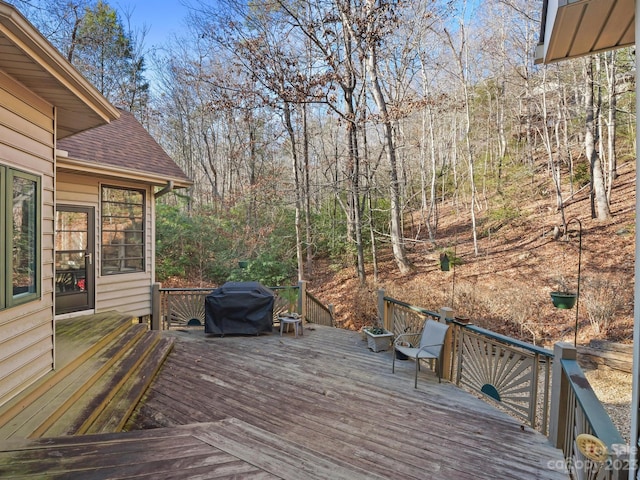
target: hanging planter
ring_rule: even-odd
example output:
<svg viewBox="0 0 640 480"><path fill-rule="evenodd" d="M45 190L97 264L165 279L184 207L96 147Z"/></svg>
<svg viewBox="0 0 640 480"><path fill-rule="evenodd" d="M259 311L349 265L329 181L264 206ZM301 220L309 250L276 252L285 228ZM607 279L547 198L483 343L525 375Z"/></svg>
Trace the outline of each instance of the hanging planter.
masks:
<svg viewBox="0 0 640 480"><path fill-rule="evenodd" d="M445 253L441 253L440 256L440 267L442 271L449 271L450 269L450 260L447 254Z"/></svg>
<svg viewBox="0 0 640 480"><path fill-rule="evenodd" d="M564 233L568 241L569 238L568 231L568 225L572 222L578 223L578 258L577 281L577 288L575 293L565 289L563 276L559 280L559 290L551 292L551 297L554 307L561 309L571 309L575 307L574 346L577 346L577 341L579 321L579 312L578 303L580 295L581 266L582 248L582 223L576 216L566 221L564 225Z"/></svg>
<svg viewBox="0 0 640 480"><path fill-rule="evenodd" d="M555 291L550 293L552 300L553 304L556 308L563 309L572 309L575 305L577 298L577 294L570 292L565 292Z"/></svg>
<svg viewBox="0 0 640 480"><path fill-rule="evenodd" d="M240 268L244 269L248 267L249 263L247 260L242 260L238 262L239 269Z"/></svg>

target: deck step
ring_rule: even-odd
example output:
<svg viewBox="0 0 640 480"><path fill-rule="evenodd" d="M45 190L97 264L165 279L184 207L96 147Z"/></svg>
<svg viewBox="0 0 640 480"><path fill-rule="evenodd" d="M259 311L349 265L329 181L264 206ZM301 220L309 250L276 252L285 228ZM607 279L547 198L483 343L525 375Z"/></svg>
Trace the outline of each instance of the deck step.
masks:
<svg viewBox="0 0 640 480"><path fill-rule="evenodd" d="M65 402L61 405L51 417L28 437L32 438L72 435L82 433L93 421L124 383L138 362L143 359L147 352L158 340L157 332L148 332L146 325L140 324L131 329L133 333L126 343L121 343L113 348L109 355L109 360Z"/></svg>
<svg viewBox="0 0 640 480"><path fill-rule="evenodd" d="M79 327L86 326L85 322L77 322L77 325L71 325L67 322L61 322L60 326L56 325L57 336L61 340L57 342L56 363L56 368L22 393L0 407L0 430L30 405L42 397L66 379L70 378L71 373L82 367L87 361L129 329L133 324L132 317L118 315L119 319L113 321L111 329L106 335L102 331L103 335L88 343L86 348L74 348L73 344L77 342ZM71 352L76 352L73 356L69 356ZM4 437L0 433L0 438Z"/></svg>
<svg viewBox="0 0 640 480"><path fill-rule="evenodd" d="M146 332L146 326L141 324L130 324L125 331L120 332L119 336L112 338L108 344L71 370L65 369L67 375L61 378L39 397L31 400L29 404L3 427L3 437L24 437L35 438L39 437L55 423L100 377L116 361Z"/></svg>
<svg viewBox="0 0 640 480"><path fill-rule="evenodd" d="M58 349L62 344L65 350L61 356L55 355L60 369L51 373L16 399L0 408L0 441L79 434L89 432L113 432L120 431L156 374L173 345L172 339L163 339L158 331L149 331L147 324L133 323L131 318L119 320L111 313L110 323L98 316L95 323L90 319L82 325L72 325L66 324L56 331ZM80 335L85 338L85 343L79 340Z"/></svg>
<svg viewBox="0 0 640 480"><path fill-rule="evenodd" d="M165 360L173 348L174 338L162 338L153 347L137 370L131 374L129 379L117 393L112 400L90 426L83 433L106 433L122 431L130 417L160 369Z"/></svg>

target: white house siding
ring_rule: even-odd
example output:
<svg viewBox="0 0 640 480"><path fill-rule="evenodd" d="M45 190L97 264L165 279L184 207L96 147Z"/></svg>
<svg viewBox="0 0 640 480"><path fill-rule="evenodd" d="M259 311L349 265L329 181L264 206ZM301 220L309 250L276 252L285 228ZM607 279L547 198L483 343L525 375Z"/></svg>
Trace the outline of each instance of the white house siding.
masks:
<svg viewBox="0 0 640 480"><path fill-rule="evenodd" d="M153 276L153 268L154 250L152 241L154 237L153 210L153 198L150 188L139 184L105 180L96 176L81 175L59 172L57 179L57 204L91 206L95 207L96 216L95 221L96 230L95 235L96 252L94 265L96 269L96 288L95 311L100 312L114 310L137 317L142 317L151 314L151 288ZM145 190L146 207L145 234L146 239L145 252L145 272L109 275L101 276L100 271L101 245L100 226L100 189L102 184L110 186L117 186Z"/></svg>
<svg viewBox="0 0 640 480"><path fill-rule="evenodd" d="M0 164L37 175L41 178L42 232L41 299L0 311L0 405L48 372L53 368L53 338L54 334L53 315L53 267L55 140L54 132L55 114L52 106L0 70Z"/></svg>

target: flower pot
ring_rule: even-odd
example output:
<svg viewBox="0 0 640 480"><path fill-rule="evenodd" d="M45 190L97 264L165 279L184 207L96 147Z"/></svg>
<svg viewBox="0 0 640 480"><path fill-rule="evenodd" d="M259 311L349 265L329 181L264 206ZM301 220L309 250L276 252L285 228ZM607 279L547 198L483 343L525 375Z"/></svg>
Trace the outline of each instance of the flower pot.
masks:
<svg viewBox="0 0 640 480"><path fill-rule="evenodd" d="M384 333L371 333L371 330L365 329L364 331L367 337L368 346L372 351L377 352L384 351L388 349L391 345L392 340L394 335L386 330L383 330Z"/></svg>
<svg viewBox="0 0 640 480"><path fill-rule="evenodd" d="M243 269L248 267L249 262L245 260L243 261L239 261L238 264L239 268L241 268Z"/></svg>
<svg viewBox="0 0 640 480"><path fill-rule="evenodd" d="M576 302L577 297L576 293L568 292L559 292L551 292L552 301L555 307L561 309L569 309L573 308Z"/></svg>
<svg viewBox="0 0 640 480"><path fill-rule="evenodd" d="M450 261L448 255L444 253L440 255L440 267L442 271L449 271L450 269Z"/></svg>

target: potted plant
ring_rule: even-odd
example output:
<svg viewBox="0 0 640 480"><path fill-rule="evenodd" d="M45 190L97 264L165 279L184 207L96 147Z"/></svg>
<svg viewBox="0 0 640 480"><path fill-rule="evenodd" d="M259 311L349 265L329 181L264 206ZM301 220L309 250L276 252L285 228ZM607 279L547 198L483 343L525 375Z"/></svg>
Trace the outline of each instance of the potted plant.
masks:
<svg viewBox="0 0 640 480"><path fill-rule="evenodd" d="M452 250L448 248L442 250L439 256L440 266L441 271L450 271L451 267L454 267L462 264L462 259L456 255L455 250Z"/></svg>
<svg viewBox="0 0 640 480"><path fill-rule="evenodd" d="M552 291L550 295L554 306L560 309L570 309L574 307L576 302L577 297L577 293L571 290L568 286L566 279L562 276L561 276L556 279L557 286L556 290Z"/></svg>
<svg viewBox="0 0 640 480"><path fill-rule="evenodd" d="M445 252L444 252L440 254L440 267L442 271L449 271L450 269L450 259L447 253Z"/></svg>
<svg viewBox="0 0 640 480"><path fill-rule="evenodd" d="M279 291L279 296L284 299L287 303L288 313L295 313L297 300L298 300L298 288L289 286Z"/></svg>
<svg viewBox="0 0 640 480"><path fill-rule="evenodd" d="M373 352L378 352L386 350L390 347L394 334L385 329L380 327L365 327L363 330L367 338L368 346Z"/></svg>

